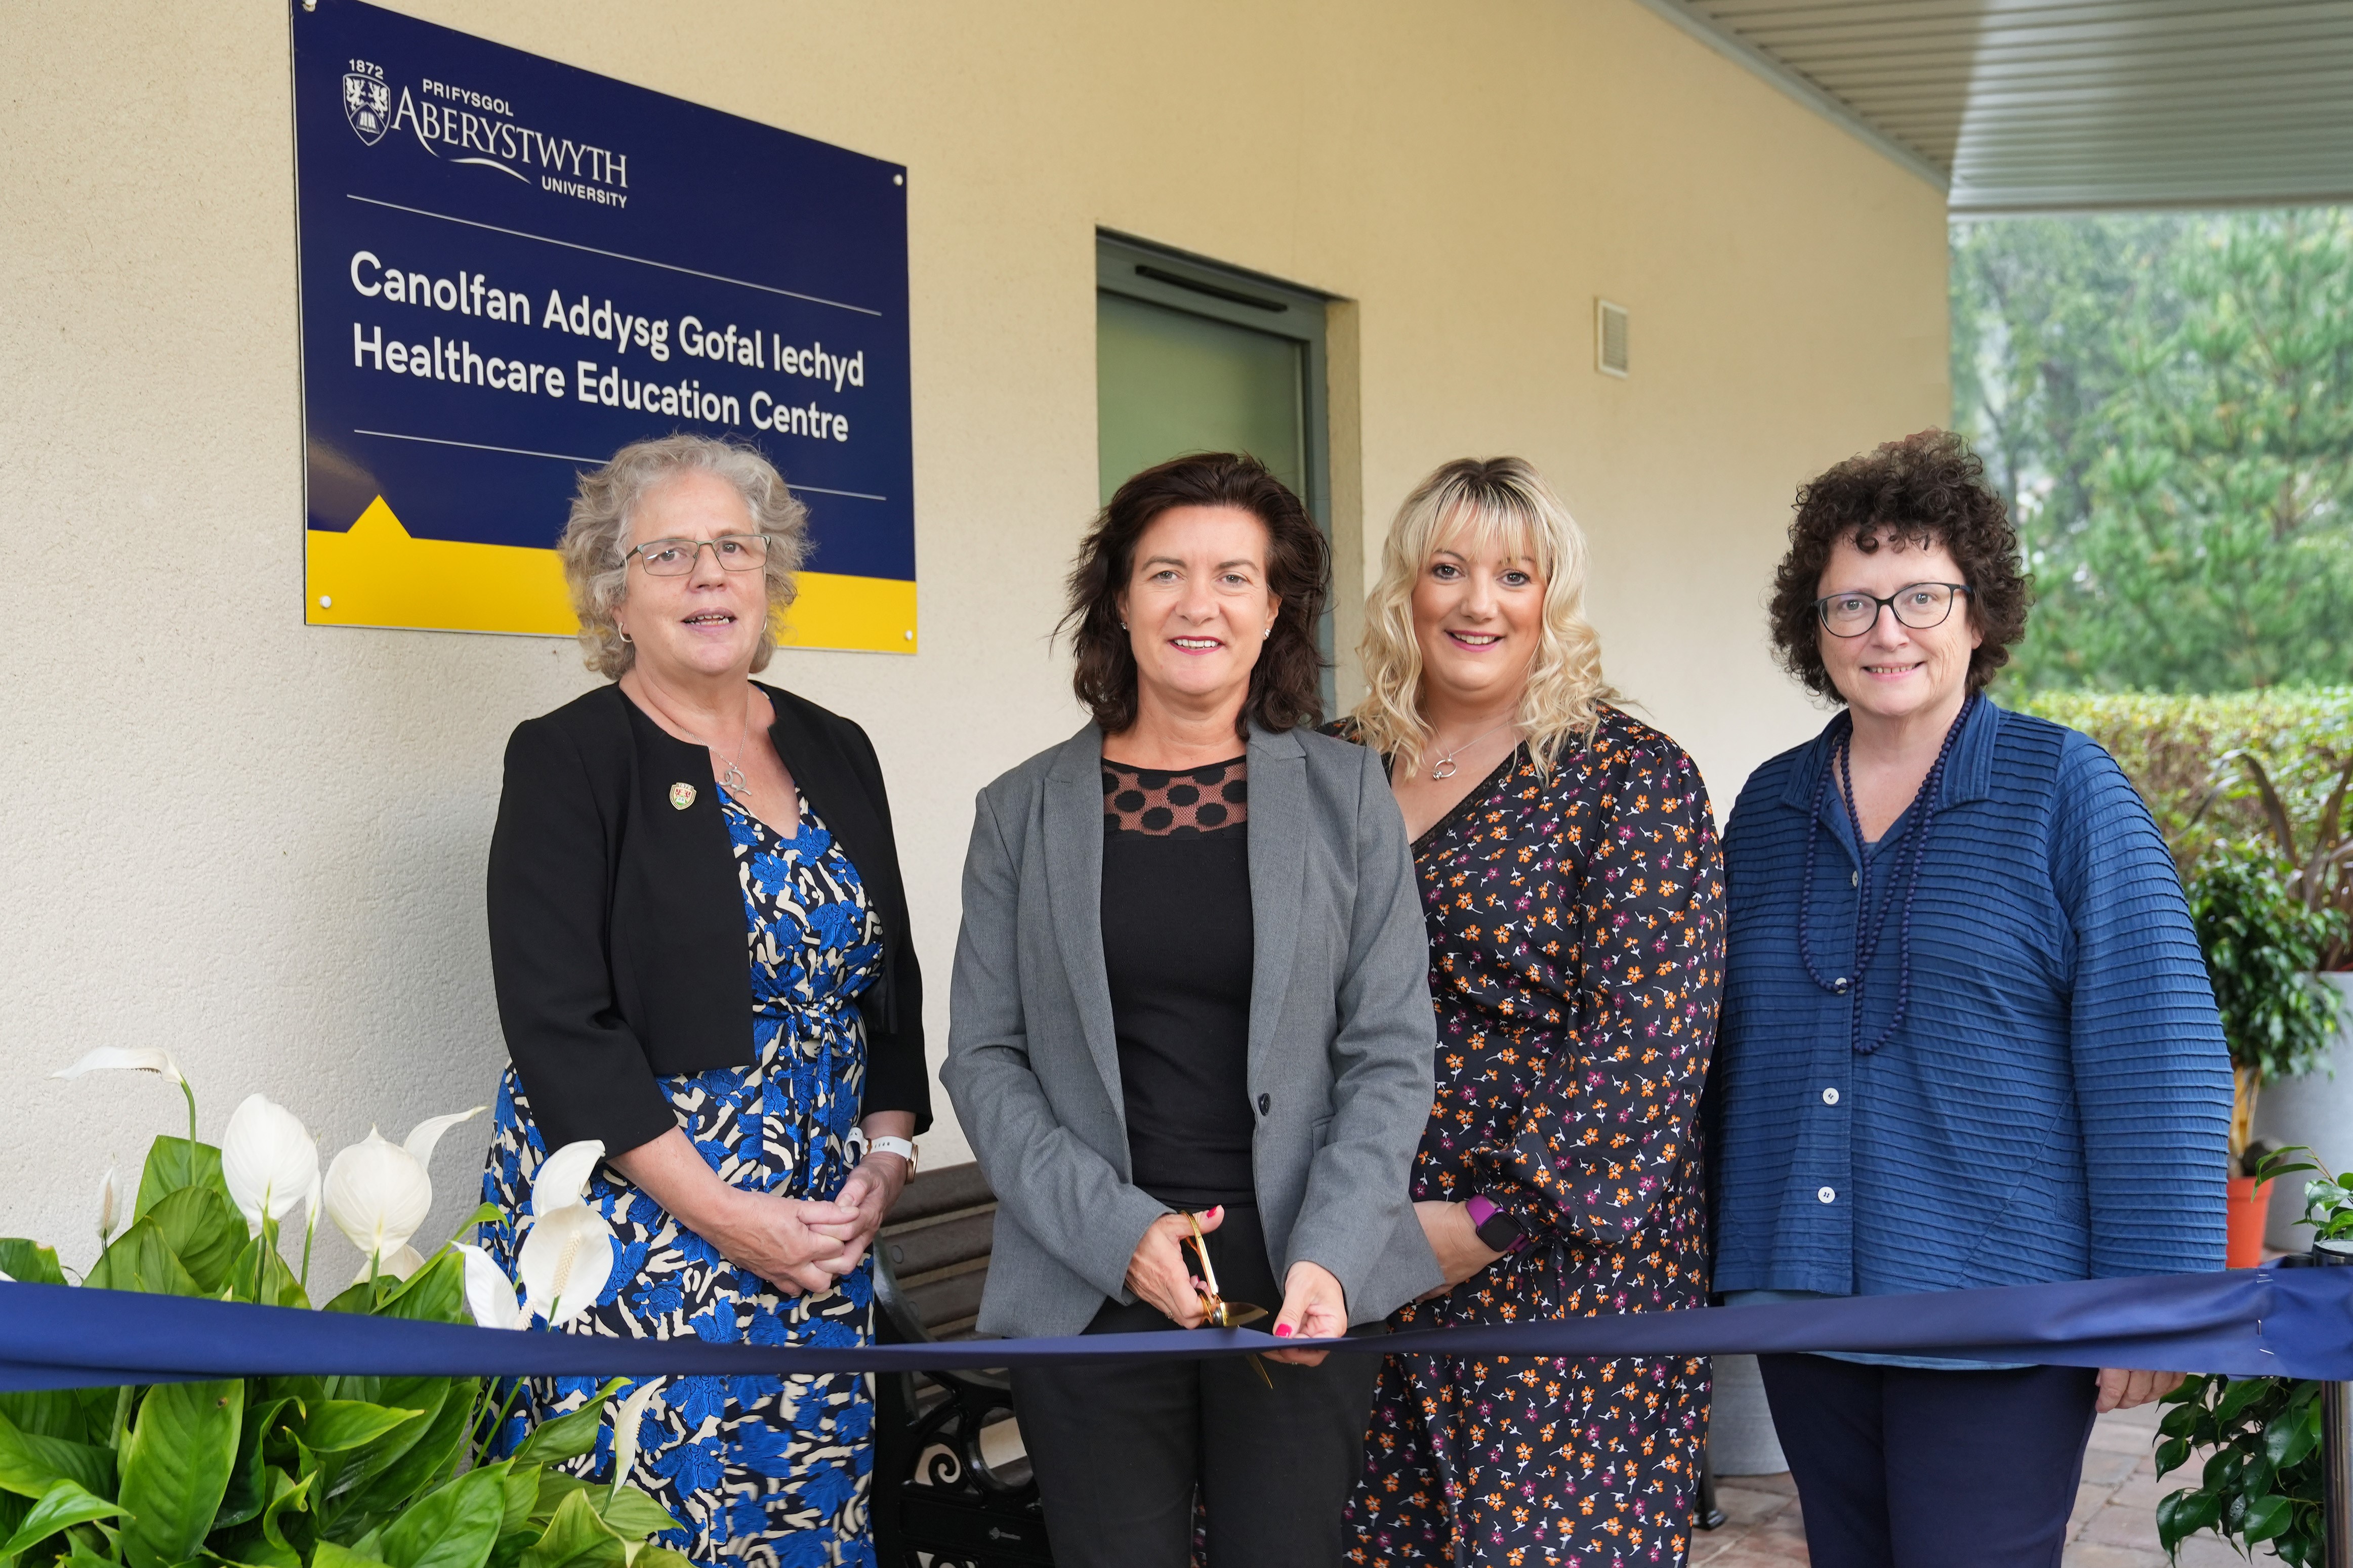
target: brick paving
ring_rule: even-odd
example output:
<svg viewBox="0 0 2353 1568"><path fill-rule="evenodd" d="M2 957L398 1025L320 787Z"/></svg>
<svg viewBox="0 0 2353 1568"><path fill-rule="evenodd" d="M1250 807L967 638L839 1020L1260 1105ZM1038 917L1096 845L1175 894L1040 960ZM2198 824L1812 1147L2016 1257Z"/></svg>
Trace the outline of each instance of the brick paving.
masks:
<svg viewBox="0 0 2353 1568"><path fill-rule="evenodd" d="M2158 1481L2151 1452L2156 1426L2164 1407L2154 1405L2098 1418L2091 1438L2063 1563L2065 1568L2167 1568L2167 1558L2158 1544L2154 1513L2158 1498L2192 1479L2189 1469ZM1788 1474L1719 1479L1716 1501L1729 1521L1716 1531L1695 1531L1688 1563L1694 1568L1779 1568L1808 1563L1799 1505ZM2184 1542L2179 1561L2182 1568L2244 1568L2246 1560L2210 1532Z"/></svg>

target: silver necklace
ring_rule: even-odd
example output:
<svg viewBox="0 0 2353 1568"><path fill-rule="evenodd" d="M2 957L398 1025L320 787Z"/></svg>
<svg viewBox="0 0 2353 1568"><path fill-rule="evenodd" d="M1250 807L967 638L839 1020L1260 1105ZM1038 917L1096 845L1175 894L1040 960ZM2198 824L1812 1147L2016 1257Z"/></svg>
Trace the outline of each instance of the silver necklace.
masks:
<svg viewBox="0 0 2353 1568"><path fill-rule="evenodd" d="M749 782L738 764L738 760L748 742L748 713L739 730L739 738L733 755L723 758L724 767L718 780L719 786L727 794L740 800L749 790Z"/></svg>
<svg viewBox="0 0 2353 1568"><path fill-rule="evenodd" d="M1455 758L1463 751L1515 722L1515 719L1506 721L1457 746L1440 758L1432 766L1430 776L1435 782L1453 777L1457 771Z"/></svg>

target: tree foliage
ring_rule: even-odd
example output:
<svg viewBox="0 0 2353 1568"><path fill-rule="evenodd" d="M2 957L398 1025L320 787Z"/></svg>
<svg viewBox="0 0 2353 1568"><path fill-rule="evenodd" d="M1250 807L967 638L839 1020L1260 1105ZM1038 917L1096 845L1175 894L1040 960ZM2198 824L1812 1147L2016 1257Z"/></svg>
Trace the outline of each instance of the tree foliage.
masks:
<svg viewBox="0 0 2353 1568"><path fill-rule="evenodd" d="M2000 220L1956 226L1952 268L1956 418L2011 504L2038 586L2038 606L2010 678L2021 686L2211 692L2353 679L2353 211L2300 209L2253 214Z"/></svg>

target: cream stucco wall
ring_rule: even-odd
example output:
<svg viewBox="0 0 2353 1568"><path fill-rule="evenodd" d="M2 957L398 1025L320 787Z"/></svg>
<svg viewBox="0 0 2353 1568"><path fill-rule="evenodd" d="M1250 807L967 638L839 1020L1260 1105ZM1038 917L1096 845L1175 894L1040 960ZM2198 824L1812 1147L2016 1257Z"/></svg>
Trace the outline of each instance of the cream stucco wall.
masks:
<svg viewBox="0 0 2353 1568"><path fill-rule="evenodd" d="M939 1039L971 792L1077 721L1048 633L1060 572L1094 496L1092 235L1101 225L1343 295L1336 493L1378 532L1410 482L1444 457L1519 451L1555 477L1595 541L1593 602L1614 679L1698 755L1723 811L1749 767L1819 722L1764 659L1758 604L1794 483L1829 460L1945 417L1944 226L1940 195L1628 0L1494 0L1478 6L1308 0L783 3L409 0L432 20L909 164L922 654L785 656L770 675L867 723L890 770ZM491 1097L502 1053L491 1009L479 889L506 730L586 687L575 649L548 640L303 626L286 16L265 0L145 7L30 0L0 8L0 1233L41 1235L86 1260L96 1177L178 1117L178 1099L153 1079L54 1083L46 1071L99 1043L166 1045L199 1086L208 1137L252 1089L288 1102L332 1148ZM1632 308L1633 379L1592 371L1591 310L1597 293ZM436 1242L470 1203L479 1138L461 1131L437 1160Z"/></svg>

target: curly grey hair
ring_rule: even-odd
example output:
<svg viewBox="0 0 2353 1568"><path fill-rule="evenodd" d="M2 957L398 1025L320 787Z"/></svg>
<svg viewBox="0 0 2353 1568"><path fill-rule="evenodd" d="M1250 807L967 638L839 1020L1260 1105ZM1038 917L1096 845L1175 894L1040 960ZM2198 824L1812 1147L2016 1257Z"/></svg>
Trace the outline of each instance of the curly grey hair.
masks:
<svg viewBox="0 0 2353 1568"><path fill-rule="evenodd" d="M615 612L628 598L631 514L648 493L665 480L688 472L708 473L731 484L743 498L757 531L769 542L764 575L770 617L752 662L754 673L766 668L776 648L774 616L797 598L795 577L808 552L807 510L765 456L750 446L688 434L626 445L600 469L583 475L558 548L579 626L586 664L607 678L617 679L635 663L635 647L622 638Z"/></svg>

